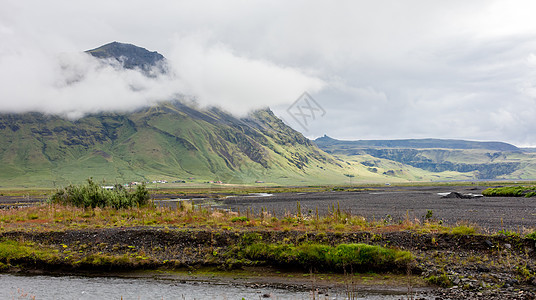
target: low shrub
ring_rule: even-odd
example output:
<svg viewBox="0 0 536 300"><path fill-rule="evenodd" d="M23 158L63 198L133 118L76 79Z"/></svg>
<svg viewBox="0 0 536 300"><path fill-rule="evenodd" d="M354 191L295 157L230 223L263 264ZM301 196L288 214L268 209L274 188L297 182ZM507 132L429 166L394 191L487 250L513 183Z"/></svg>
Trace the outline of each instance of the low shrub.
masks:
<svg viewBox="0 0 536 300"><path fill-rule="evenodd" d="M90 178L87 184L78 186L72 185L67 186L66 188L60 189L49 198L49 202L62 204L65 205L73 205L79 207L89 207L93 208L98 207L102 208L109 207L119 209L146 205L150 197L145 185L138 185L134 191L130 191L119 185L115 185L112 190L108 190L98 185Z"/></svg>
<svg viewBox="0 0 536 300"><path fill-rule="evenodd" d="M519 237L520 235L520 234L516 232L503 229L497 232L497 235L501 235L511 237Z"/></svg>
<svg viewBox="0 0 536 300"><path fill-rule="evenodd" d="M239 216L241 217L234 217L229 220L234 223L235 222L244 222L248 221L248 218L244 216Z"/></svg>

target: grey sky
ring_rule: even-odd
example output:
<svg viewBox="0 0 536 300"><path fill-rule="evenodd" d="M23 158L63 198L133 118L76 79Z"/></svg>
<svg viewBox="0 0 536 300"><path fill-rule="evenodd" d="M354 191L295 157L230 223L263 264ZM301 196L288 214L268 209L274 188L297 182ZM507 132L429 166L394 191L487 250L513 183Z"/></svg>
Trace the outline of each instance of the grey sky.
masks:
<svg viewBox="0 0 536 300"><path fill-rule="evenodd" d="M310 138L325 134L342 139L446 138L505 141L521 146L536 145L536 45L536 20L533 16L536 6L532 1L185 1L69 1L3 0L0 15L0 111L37 110L77 117L84 113L105 110L124 110L155 101L163 100L177 93L195 95L202 104L218 105L232 112L242 114L255 107L270 106L287 122ZM77 53L112 41L129 42L161 53L171 61L174 76L147 81L135 73L103 66ZM309 122L305 130L285 111L306 89L324 110L325 115ZM65 84L73 78L83 78L74 85ZM132 85L140 92L132 93Z"/></svg>

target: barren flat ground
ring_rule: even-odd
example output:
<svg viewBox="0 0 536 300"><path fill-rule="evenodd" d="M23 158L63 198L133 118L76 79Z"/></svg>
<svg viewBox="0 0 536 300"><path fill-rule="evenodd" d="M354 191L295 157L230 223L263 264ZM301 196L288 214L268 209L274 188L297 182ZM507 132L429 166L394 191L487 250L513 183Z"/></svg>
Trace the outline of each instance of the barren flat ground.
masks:
<svg viewBox="0 0 536 300"><path fill-rule="evenodd" d="M224 202L224 206L244 213L248 207L257 213L263 208L279 217L284 216L286 212L295 214L297 210L297 203L299 201L303 215L315 215L317 207L320 216L325 215L333 208L339 206L340 210L364 217L368 220L391 219L395 221L406 219L408 215L413 222L416 218L422 222L429 209L433 214L433 218L440 220L450 225L454 225L458 222L466 222L477 224L484 232L489 231L493 232L503 229L513 231L521 231L536 227L536 198L512 197L485 197L469 199L451 198L443 198L437 193L457 192L464 194L480 194L486 187L467 186L405 187L385 186L387 187L355 189L357 191L336 191L312 193L283 193L265 197L235 197L227 198Z"/></svg>
<svg viewBox="0 0 536 300"><path fill-rule="evenodd" d="M270 196L233 196L221 200L211 199L221 205L221 208L230 208L235 211L239 209L244 216L247 209L253 210L257 216L262 208L279 218L284 217L285 213L296 214L298 201L300 203L302 214L314 216L317 208L320 216L328 215L330 210L339 208L341 212L349 212L353 215L362 216L370 221L375 220L390 219L394 222L404 220L409 216L411 221L418 220L422 222L430 210L434 219L440 220L449 225L454 225L459 222L467 222L478 225L485 232L494 232L503 229L522 233L526 229L534 229L536 225L536 197L531 198L517 197L485 197L469 199L451 198L444 198L437 193L457 192L461 194L480 194L488 187L470 186L386 186L382 187L355 187L350 190L338 191L294 193L276 193ZM0 196L0 208L15 207L19 205L34 204L45 200L46 196L36 197L20 197ZM196 198L201 196L193 194L180 196L180 198ZM156 204L163 195L152 195ZM176 202L160 202L167 206L175 206ZM196 203L204 202L199 198Z"/></svg>

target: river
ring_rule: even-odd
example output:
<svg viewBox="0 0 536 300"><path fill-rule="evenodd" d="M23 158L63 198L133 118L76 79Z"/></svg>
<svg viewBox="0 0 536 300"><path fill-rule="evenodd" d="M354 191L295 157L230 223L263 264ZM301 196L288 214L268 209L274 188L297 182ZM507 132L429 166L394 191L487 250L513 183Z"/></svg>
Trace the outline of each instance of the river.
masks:
<svg viewBox="0 0 536 300"><path fill-rule="evenodd" d="M212 299L313 299L312 292L269 287L249 287L241 285L206 282L184 281L165 279L142 278L104 277L58 276L36 276L0 274L0 299L103 299L121 299L125 300L134 299ZM407 295L399 293L371 292L358 293L357 299L406 299ZM330 292L326 294L315 295L315 299L347 299L344 291Z"/></svg>

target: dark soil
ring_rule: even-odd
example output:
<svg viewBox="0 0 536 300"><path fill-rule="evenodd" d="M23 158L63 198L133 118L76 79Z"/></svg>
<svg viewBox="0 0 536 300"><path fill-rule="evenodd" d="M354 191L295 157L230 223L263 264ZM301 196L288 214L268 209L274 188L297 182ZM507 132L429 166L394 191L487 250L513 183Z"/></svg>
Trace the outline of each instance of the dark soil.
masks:
<svg viewBox="0 0 536 300"><path fill-rule="evenodd" d="M37 204L46 201L46 196L10 196L0 195L0 209L6 209L16 207L23 207Z"/></svg>
<svg viewBox="0 0 536 300"><path fill-rule="evenodd" d="M275 194L269 197L233 197L225 199L221 206L244 212L249 208L258 213L263 207L280 218L287 213L296 214L298 201L304 215L315 214L317 208L320 215L324 215L334 208L355 215L363 216L369 220L391 219L395 221L404 220L409 216L410 220L419 219L421 222L430 210L436 220L443 220L446 224L454 225L458 222L467 222L478 225L485 231L494 232L503 229L511 231L522 231L526 229L533 229L536 225L536 198L512 197L486 197L469 199L453 198L444 198L437 193L457 192L461 194L480 194L486 187L467 186L439 187L393 187L389 186L358 191L337 191L313 193L287 193Z"/></svg>

